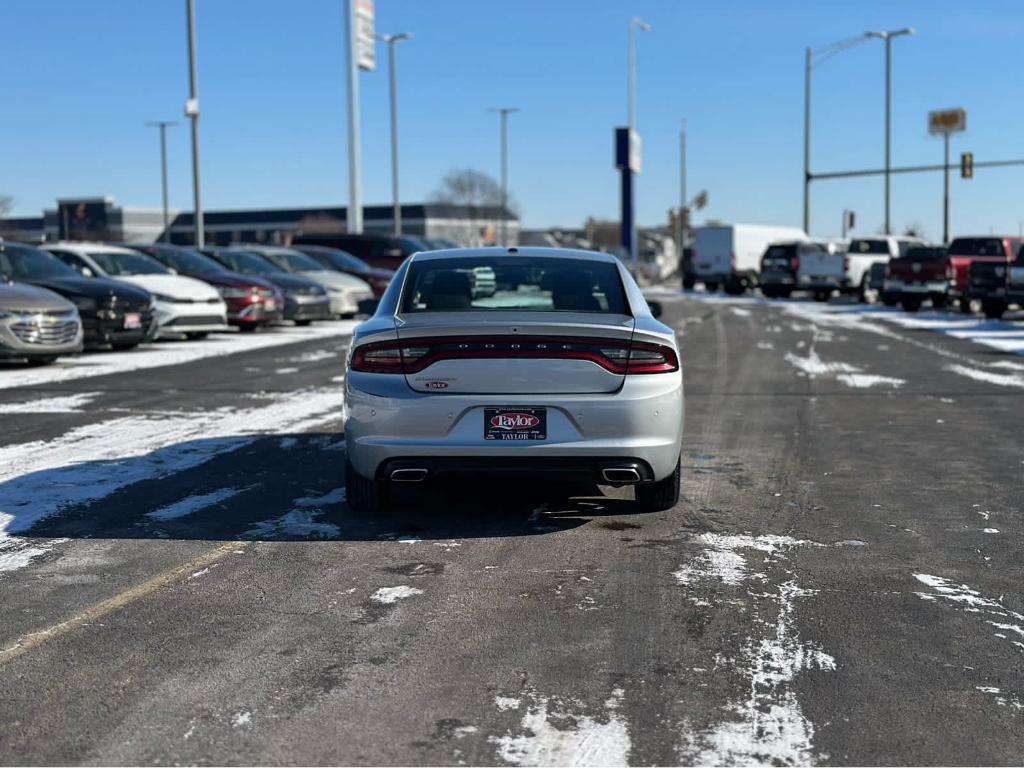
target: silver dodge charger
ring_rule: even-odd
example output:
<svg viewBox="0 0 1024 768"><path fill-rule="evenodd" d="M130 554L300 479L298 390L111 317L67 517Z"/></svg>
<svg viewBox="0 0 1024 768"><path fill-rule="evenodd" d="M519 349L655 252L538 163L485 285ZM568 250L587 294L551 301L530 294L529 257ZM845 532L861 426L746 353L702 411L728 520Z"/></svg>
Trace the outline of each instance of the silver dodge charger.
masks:
<svg viewBox="0 0 1024 768"><path fill-rule="evenodd" d="M418 483L453 473L517 473L616 486L634 485L637 505L651 511L669 509L678 502L684 399L679 350L673 330L658 321L631 275L613 255L576 250L516 247L444 250L413 254L398 270L373 317L356 328L348 357L345 390L347 499L353 510L370 513L385 510L393 483ZM483 297L473 291L473 276L486 268L495 274L495 293Z"/></svg>

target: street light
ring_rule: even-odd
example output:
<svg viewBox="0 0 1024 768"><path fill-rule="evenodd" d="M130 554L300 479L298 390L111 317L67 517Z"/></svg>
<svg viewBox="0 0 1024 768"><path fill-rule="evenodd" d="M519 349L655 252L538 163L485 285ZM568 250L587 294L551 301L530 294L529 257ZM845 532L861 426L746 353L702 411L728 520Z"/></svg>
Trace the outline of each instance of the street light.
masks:
<svg viewBox="0 0 1024 768"><path fill-rule="evenodd" d="M160 239L165 239L169 240L169 222L168 197L166 142L165 136L167 127L172 127L178 124L174 121L154 121L145 123L147 127L158 127L160 134L162 197L163 227L162 233Z"/></svg>
<svg viewBox="0 0 1024 768"><path fill-rule="evenodd" d="M195 18L193 0L186 0L190 95L185 107L185 114L191 121L192 164L194 209L194 243L197 248L204 247L204 221L201 201L200 186L199 131L198 79L195 46Z"/></svg>
<svg viewBox="0 0 1024 768"><path fill-rule="evenodd" d="M889 31L869 31L865 33L865 38L878 38L885 42L886 83L885 92L885 220L884 229L886 234L891 234L890 217L890 187L891 165L891 133L892 121L891 117L892 103L892 55L891 42L893 38L901 36L914 34L914 28L907 28Z"/></svg>
<svg viewBox="0 0 1024 768"><path fill-rule="evenodd" d="M399 192L398 149L397 120L397 96L395 44L403 40L413 39L413 35L409 33L400 33L395 35L381 34L374 35L375 39L388 44L390 107L391 154L392 174L393 213L393 231L395 236L400 236L402 232L401 210Z"/></svg>
<svg viewBox="0 0 1024 768"><path fill-rule="evenodd" d="M644 31L650 31L652 26L638 17L631 17L629 24L628 49L628 127L631 133L636 127L636 89L635 30L638 28Z"/></svg>
<svg viewBox="0 0 1024 768"><path fill-rule="evenodd" d="M867 40L867 36L858 36L839 41L814 50L809 47L805 49L804 113L804 184L803 207L803 229L805 233L810 234L810 184L811 180L810 163L811 129L811 80L813 68L840 53Z"/></svg>
<svg viewBox="0 0 1024 768"><path fill-rule="evenodd" d="M508 180L507 157L507 119L509 114L521 111L519 107L502 107L498 108L489 108L487 111L500 113L500 139L501 147L500 151L501 157L500 164L501 191L500 234L501 246L507 245L507 229L506 214L508 202Z"/></svg>

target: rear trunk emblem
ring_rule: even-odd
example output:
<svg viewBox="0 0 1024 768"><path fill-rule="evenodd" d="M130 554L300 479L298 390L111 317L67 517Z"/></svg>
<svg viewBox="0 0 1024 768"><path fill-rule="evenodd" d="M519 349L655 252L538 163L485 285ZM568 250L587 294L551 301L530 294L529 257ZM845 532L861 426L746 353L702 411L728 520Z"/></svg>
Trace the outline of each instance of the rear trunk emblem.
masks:
<svg viewBox="0 0 1024 768"><path fill-rule="evenodd" d="M429 381L424 384L425 388L436 389L444 389L449 386L447 382L441 381Z"/></svg>
<svg viewBox="0 0 1024 768"><path fill-rule="evenodd" d="M494 427L506 430L513 430L528 429L538 425L541 421L536 416L525 413L503 413L493 416L490 420L490 424Z"/></svg>

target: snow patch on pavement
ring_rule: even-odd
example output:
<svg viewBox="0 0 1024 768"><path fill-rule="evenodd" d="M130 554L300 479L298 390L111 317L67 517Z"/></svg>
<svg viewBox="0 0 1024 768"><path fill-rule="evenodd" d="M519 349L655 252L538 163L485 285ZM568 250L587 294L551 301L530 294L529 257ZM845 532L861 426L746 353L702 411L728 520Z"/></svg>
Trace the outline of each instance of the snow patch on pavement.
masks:
<svg viewBox="0 0 1024 768"><path fill-rule="evenodd" d="M944 369L973 380L1005 387L1024 388L1024 374L1014 373L1005 374L987 371L958 364L946 365Z"/></svg>
<svg viewBox="0 0 1024 768"><path fill-rule="evenodd" d="M731 586L738 586L749 577L746 559L738 550L750 550L767 554L766 561L771 560L784 549L799 546L823 546L814 542L792 538L787 536L768 535L758 536L703 533L694 540L705 548L689 563L683 565L672 574L680 584L689 585L699 581L715 581Z"/></svg>
<svg viewBox="0 0 1024 768"><path fill-rule="evenodd" d="M1003 632L992 633L997 637L1008 639L1017 647L1024 651L1024 643L1007 637L1005 632L1010 632L1024 640L1024 615L1008 608L1002 604L1001 599L986 597L976 590L965 584L958 584L942 577L920 573L913 573L914 579L931 588L933 592L916 592L918 596L927 601L950 604L959 610Z"/></svg>
<svg viewBox="0 0 1024 768"><path fill-rule="evenodd" d="M231 498L256 486L251 486L244 488L225 488L202 494L192 495L171 504L147 513L147 517L163 521L176 519L190 515Z"/></svg>
<svg viewBox="0 0 1024 768"><path fill-rule="evenodd" d="M293 509L284 515L270 520L257 522L242 535L246 538L297 538L334 539L340 536L341 530L338 525L320 520L324 512L322 508L330 505L339 504L346 499L346 488L340 487L321 495L295 499L292 503Z"/></svg>
<svg viewBox="0 0 1024 768"><path fill-rule="evenodd" d="M839 375L835 378L841 382L855 388L870 388L880 386L885 386L897 388L905 384L906 381L898 378L876 375L856 373L844 373Z"/></svg>
<svg viewBox="0 0 1024 768"><path fill-rule="evenodd" d="M101 394L97 392L86 392L71 395L37 399L25 402L0 404L0 415L7 414L36 413L75 413L79 412Z"/></svg>
<svg viewBox="0 0 1024 768"><path fill-rule="evenodd" d="M143 345L129 352L92 353L72 358L63 359L48 367L5 371L0 380L0 389L24 387L167 366L177 366L203 359L321 339L350 336L358 321L334 321L302 327L278 327L271 333L252 335L233 334L215 335L203 340L166 342Z"/></svg>
<svg viewBox="0 0 1024 768"><path fill-rule="evenodd" d="M378 589L370 596L370 600L383 604L394 604L399 600L409 598L419 594L423 594L423 590L413 587L405 585L390 587L383 587Z"/></svg>
<svg viewBox="0 0 1024 768"><path fill-rule="evenodd" d="M532 694L515 735L510 729L504 736L492 736L488 739L496 747L499 758L512 765L542 766L628 766L631 742L626 722L619 710L625 692L617 687L604 703L604 710L598 715L580 714L569 709L566 704L545 696Z"/></svg>
<svg viewBox="0 0 1024 768"><path fill-rule="evenodd" d="M751 311L747 309L740 308L735 306L728 307L733 314L740 317L751 317Z"/></svg>

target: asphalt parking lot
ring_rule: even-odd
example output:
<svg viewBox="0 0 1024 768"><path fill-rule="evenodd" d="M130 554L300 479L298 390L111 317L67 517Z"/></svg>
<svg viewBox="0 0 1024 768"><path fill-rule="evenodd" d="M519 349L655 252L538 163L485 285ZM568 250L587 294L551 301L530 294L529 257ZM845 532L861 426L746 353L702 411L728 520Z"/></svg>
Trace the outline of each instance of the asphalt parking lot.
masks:
<svg viewBox="0 0 1024 768"><path fill-rule="evenodd" d="M720 298L663 291L664 319L680 333L687 398L683 501L669 513L635 514L627 490L595 489L568 499L526 482L445 486L401 496L386 517L358 518L345 505L341 411L344 355L352 322L75 358L44 369L0 369L0 764L282 763L429 764L1019 764L1024 749L1024 599L1020 542L1024 468L1024 326L939 313L914 314L850 305Z"/></svg>

